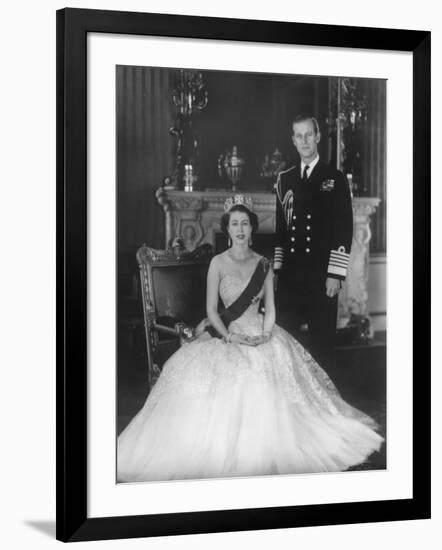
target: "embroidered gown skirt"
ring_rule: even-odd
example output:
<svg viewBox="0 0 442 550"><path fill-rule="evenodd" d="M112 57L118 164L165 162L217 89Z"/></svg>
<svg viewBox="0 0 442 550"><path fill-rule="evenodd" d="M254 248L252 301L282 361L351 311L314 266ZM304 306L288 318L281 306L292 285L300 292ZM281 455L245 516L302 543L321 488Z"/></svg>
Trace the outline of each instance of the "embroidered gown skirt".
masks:
<svg viewBox="0 0 442 550"><path fill-rule="evenodd" d="M380 448L383 439L376 431L376 424L370 417L345 402L328 376L301 345L282 328L275 326L269 341L256 347L226 343L205 333L195 341L183 345L165 364L161 374L142 408L118 438L117 461L118 482L125 482L194 479L342 471L365 461L369 455ZM251 335L262 334L263 319L255 302L230 327L231 331ZM227 308L244 290L245 283L227 274L220 282L220 295Z"/></svg>

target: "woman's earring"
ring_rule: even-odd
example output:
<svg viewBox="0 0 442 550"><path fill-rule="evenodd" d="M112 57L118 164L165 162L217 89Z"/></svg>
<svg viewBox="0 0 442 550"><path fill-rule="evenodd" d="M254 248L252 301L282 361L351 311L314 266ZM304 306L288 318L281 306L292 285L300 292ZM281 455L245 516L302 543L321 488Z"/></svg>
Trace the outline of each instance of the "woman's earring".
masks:
<svg viewBox="0 0 442 550"><path fill-rule="evenodd" d="M230 237L228 237L228 247L231 247L232 246L232 242Z"/></svg>
<svg viewBox="0 0 442 550"><path fill-rule="evenodd" d="M250 237L248 243L249 246L252 246L253 243L252 238L253 237Z"/></svg>

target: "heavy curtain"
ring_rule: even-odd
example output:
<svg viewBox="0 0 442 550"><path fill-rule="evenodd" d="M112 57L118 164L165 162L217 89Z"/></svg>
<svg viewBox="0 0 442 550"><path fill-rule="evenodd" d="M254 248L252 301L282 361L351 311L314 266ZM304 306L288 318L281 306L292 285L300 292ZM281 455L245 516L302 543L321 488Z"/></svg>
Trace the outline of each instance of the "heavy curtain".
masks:
<svg viewBox="0 0 442 550"><path fill-rule="evenodd" d="M132 251L145 243L149 246L160 247L164 246L164 230L163 211L155 197L155 191L161 186L163 178L173 172L175 140L168 133L174 119L174 109L171 97L171 71L152 67L117 66L116 75L117 97L117 155L118 245L120 251Z"/></svg>

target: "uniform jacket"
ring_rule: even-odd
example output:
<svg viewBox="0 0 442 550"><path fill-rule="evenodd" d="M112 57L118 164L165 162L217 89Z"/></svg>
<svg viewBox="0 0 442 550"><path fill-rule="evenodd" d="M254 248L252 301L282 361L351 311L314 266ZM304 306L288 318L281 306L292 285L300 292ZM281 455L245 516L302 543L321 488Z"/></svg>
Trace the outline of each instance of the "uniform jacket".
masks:
<svg viewBox="0 0 442 550"><path fill-rule="evenodd" d="M301 179L299 164L279 173L275 187L277 194L274 269L301 269L308 272L315 278L331 277L345 281L347 271L353 232L353 218L351 198L347 180L341 172L319 160L306 182Z"/></svg>

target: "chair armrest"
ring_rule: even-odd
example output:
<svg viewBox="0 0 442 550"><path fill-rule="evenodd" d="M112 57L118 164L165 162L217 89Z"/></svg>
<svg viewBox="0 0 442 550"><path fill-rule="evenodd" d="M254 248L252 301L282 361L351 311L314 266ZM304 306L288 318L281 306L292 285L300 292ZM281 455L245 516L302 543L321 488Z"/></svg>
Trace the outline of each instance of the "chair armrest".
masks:
<svg viewBox="0 0 442 550"><path fill-rule="evenodd" d="M154 327L157 331L162 332L169 335L177 336L180 340L180 344L193 341L196 337L195 331L196 330L182 322L176 322L174 329L158 323L154 323Z"/></svg>
<svg viewBox="0 0 442 550"><path fill-rule="evenodd" d="M166 334L177 336L179 336L179 331L175 328L171 328L167 326L156 323L153 324L153 325L156 331L157 330Z"/></svg>

